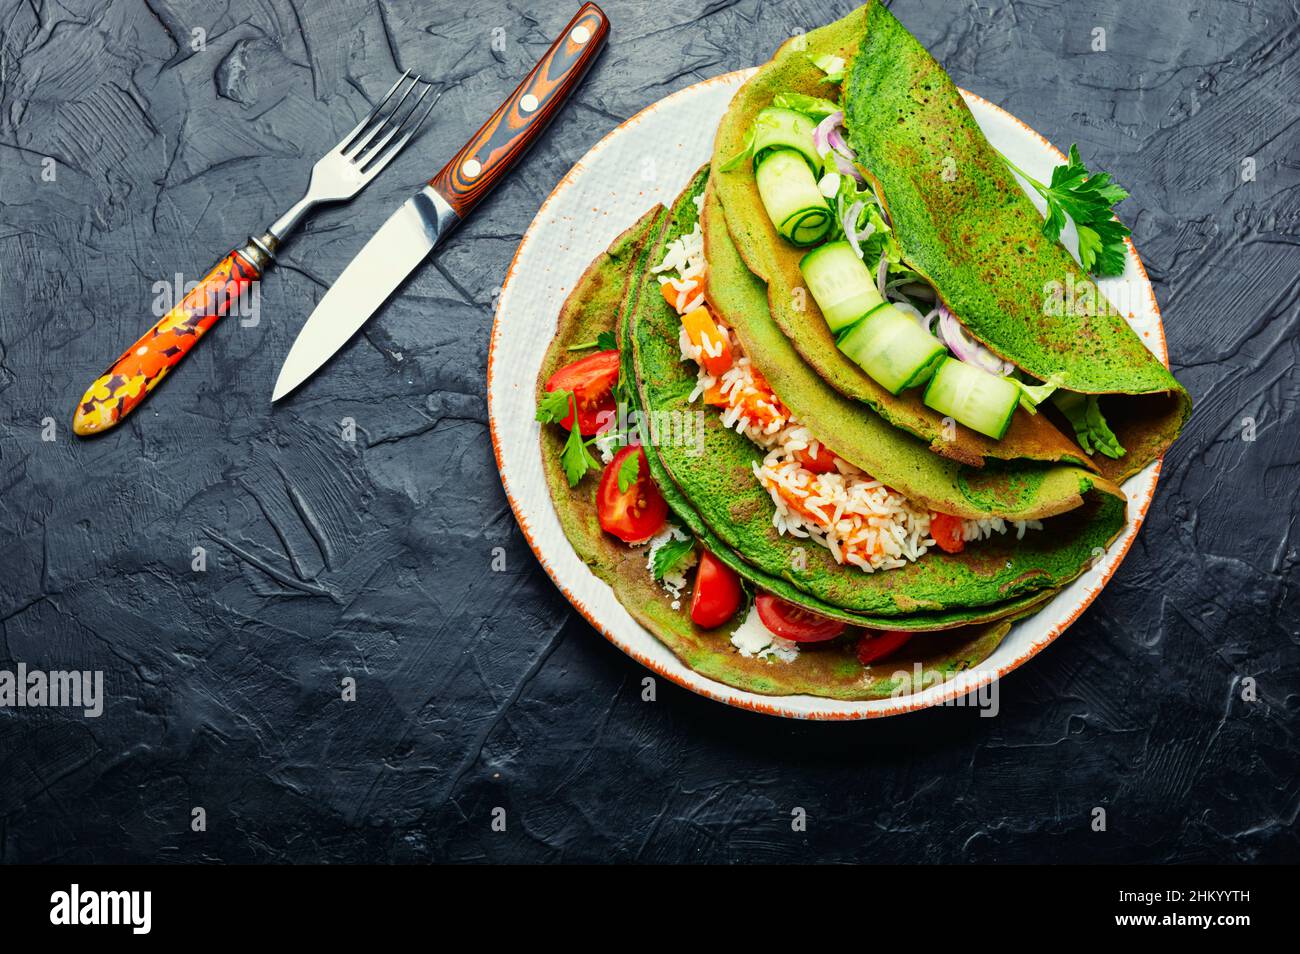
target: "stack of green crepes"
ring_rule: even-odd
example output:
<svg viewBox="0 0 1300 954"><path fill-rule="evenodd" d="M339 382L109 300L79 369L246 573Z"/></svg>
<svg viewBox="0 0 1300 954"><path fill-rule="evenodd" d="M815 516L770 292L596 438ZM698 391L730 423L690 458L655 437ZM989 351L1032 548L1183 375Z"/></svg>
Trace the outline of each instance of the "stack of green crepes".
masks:
<svg viewBox="0 0 1300 954"><path fill-rule="evenodd" d="M670 209L653 208L592 264L565 303L537 385L540 401L577 350L607 331L619 351L616 393L642 427L606 443L643 440L648 477L668 504L671 522L742 581L744 598L732 618L706 628L691 621L692 581L672 593L652 576L653 555L602 530L600 474L573 479L561 461L569 436L560 426L542 426L542 457L558 514L575 549L637 619L694 670L729 685L762 693L861 699L901 694L972 667L994 650L1014 621L1035 611L1095 561L1124 528L1127 504L1118 483L1165 452L1191 411L1187 393L1099 292L1059 308L1055 288L1096 286L1061 244L1044 236L1041 216L978 126L949 76L886 9L873 2L834 23L788 42L737 93L717 132L714 155ZM841 462L835 480L878 483L917 513L941 515L965 538L868 569L850 560L826 533L800 533L815 519L796 507L793 528L779 488L758 475L785 447L779 435L755 439L726 404L726 373L709 376L679 313L699 310L698 290L728 345L732 369L747 363L793 421ZM848 628L833 638L763 647L751 601L762 593ZM661 285L681 272L660 265L691 242L698 224L707 267L699 289L664 293ZM864 637L907 632L887 658L860 655ZM702 444L679 433L682 420L698 422Z"/></svg>

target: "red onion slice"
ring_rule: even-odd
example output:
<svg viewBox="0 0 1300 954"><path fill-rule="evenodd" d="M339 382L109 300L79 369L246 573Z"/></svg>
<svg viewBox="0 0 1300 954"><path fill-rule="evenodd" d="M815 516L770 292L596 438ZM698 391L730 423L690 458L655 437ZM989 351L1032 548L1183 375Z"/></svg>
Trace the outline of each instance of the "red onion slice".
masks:
<svg viewBox="0 0 1300 954"><path fill-rule="evenodd" d="M863 254L860 244L860 239L856 227L858 219L865 207L865 203L861 200L857 200L847 209L841 220L841 224L846 237L858 257L862 258Z"/></svg>
<svg viewBox="0 0 1300 954"><path fill-rule="evenodd" d="M876 229L873 223L869 222L857 233L857 243L864 243L875 233ZM863 258L866 253L859 251L859 257Z"/></svg>
<svg viewBox="0 0 1300 954"><path fill-rule="evenodd" d="M816 151L822 155L831 150L829 139L831 130L837 127L843 120L843 114L841 110L828 115L818 123L813 132L813 140Z"/></svg>
<svg viewBox="0 0 1300 954"><path fill-rule="evenodd" d="M852 176L859 185L865 184L865 180L852 162L836 152L832 152L831 155L837 170L844 175Z"/></svg>
<svg viewBox="0 0 1300 954"><path fill-rule="evenodd" d="M830 114L820 121L813 131L813 140L815 149L819 155L826 156L829 152L837 169L841 174L851 176L860 184L865 184L865 180L854 164L855 154L845 142L841 130L845 115L840 110Z"/></svg>
<svg viewBox="0 0 1300 954"><path fill-rule="evenodd" d="M939 336L959 360L1001 376L1006 376L1015 370L1015 366L994 354L971 336L946 306L941 305L937 310L939 318Z"/></svg>
<svg viewBox="0 0 1300 954"><path fill-rule="evenodd" d="M922 282L904 282L896 286L897 292L902 295L928 302L932 302L936 300L936 295L933 289L928 285Z"/></svg>
<svg viewBox="0 0 1300 954"><path fill-rule="evenodd" d="M827 142L832 150L848 159L856 158L856 154L847 144L843 138L841 125L837 125L831 128L827 136Z"/></svg>

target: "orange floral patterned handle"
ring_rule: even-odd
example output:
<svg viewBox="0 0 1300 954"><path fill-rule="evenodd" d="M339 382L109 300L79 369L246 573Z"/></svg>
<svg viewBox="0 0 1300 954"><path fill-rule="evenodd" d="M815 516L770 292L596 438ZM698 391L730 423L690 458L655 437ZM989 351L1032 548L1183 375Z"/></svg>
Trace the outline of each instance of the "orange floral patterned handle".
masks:
<svg viewBox="0 0 1300 954"><path fill-rule="evenodd" d="M262 269L253 263L258 257L256 247L231 252L216 265L202 281L135 343L87 389L75 412L72 428L76 434L86 436L111 429L135 409L219 318L229 313L249 287L261 277Z"/></svg>

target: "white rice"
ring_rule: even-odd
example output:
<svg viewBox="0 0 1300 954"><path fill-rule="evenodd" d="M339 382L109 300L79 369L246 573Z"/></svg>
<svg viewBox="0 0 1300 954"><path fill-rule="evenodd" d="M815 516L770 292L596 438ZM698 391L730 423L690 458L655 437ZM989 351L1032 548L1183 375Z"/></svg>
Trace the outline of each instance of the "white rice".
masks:
<svg viewBox="0 0 1300 954"><path fill-rule="evenodd" d="M730 641L740 654L747 658L757 657L766 659L774 657L784 662L793 662L799 655L798 644L772 633L763 623L755 606L751 606L748 614L742 623L732 633Z"/></svg>
<svg viewBox="0 0 1300 954"><path fill-rule="evenodd" d="M735 430L760 446L771 447L779 438L780 433L792 419L789 412L770 391L758 386L750 360L740 352L733 340L733 365L718 379L710 377L710 382L717 381L729 403L721 412L724 426ZM701 373L707 374L701 365Z"/></svg>
<svg viewBox="0 0 1300 954"><path fill-rule="evenodd" d="M593 443L603 464L610 464L619 448L620 440L620 435L612 428L604 434L597 436Z"/></svg>
<svg viewBox="0 0 1300 954"><path fill-rule="evenodd" d="M685 313L704 305L703 282L706 266L702 231L697 220L691 233L679 237L669 244L662 262L650 270L658 276L661 285L670 284L677 294L674 304L679 313Z"/></svg>
<svg viewBox="0 0 1300 954"><path fill-rule="evenodd" d="M680 608L680 597L687 584L686 571L692 568L697 561L697 555L692 551L673 572L667 574L658 582L672 598L672 607L675 611ZM653 577L654 558L659 549L672 540L686 541L691 538L680 528L670 523L662 532L651 539L647 548L646 567Z"/></svg>

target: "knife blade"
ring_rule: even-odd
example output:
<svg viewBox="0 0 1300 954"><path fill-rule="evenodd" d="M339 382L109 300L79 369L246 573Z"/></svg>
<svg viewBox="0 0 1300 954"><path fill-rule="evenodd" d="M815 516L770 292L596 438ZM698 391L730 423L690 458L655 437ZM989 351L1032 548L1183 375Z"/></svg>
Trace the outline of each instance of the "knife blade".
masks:
<svg viewBox="0 0 1300 954"><path fill-rule="evenodd" d="M514 92L463 147L421 190L405 202L366 243L318 304L296 338L278 376L271 399L274 403L295 390L341 349L426 257L466 218L490 190L503 179L559 111L604 46L610 27L608 18L596 3L586 3Z"/></svg>

